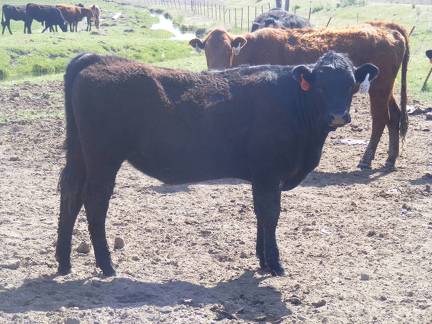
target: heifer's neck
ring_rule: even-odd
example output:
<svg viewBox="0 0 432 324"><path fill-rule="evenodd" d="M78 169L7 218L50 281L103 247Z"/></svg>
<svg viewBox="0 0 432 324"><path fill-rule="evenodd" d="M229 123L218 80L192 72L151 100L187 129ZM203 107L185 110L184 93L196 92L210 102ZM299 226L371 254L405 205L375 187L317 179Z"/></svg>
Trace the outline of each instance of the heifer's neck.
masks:
<svg viewBox="0 0 432 324"><path fill-rule="evenodd" d="M298 124L294 126L296 130L297 151L297 155L294 162L282 181L282 190L289 190L297 186L312 170L318 166L321 156L324 143L330 130L327 123L323 117L320 105L312 102L307 94L302 93L298 95L299 100L295 110L297 117L295 119Z"/></svg>

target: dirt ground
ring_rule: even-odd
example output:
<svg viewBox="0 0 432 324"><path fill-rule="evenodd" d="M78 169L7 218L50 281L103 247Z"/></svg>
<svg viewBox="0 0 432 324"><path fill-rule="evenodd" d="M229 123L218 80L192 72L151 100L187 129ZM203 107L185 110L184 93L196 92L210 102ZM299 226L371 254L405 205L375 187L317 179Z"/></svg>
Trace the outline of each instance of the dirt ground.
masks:
<svg viewBox="0 0 432 324"><path fill-rule="evenodd" d="M370 133L369 102L362 96L353 103L352 124L331 134L328 138L320 165L298 188L283 194L283 207L278 228L278 241L287 276L274 278L257 272L258 263L254 255L255 233L255 218L252 210L250 185L236 180L227 180L179 186L168 186L141 174L126 164L121 168L109 212L108 231L111 248L116 237L122 237L125 247L112 253L118 274L116 278L103 278L96 268L93 253L77 253L76 248L83 242L90 243L84 214L80 214L74 234L72 262L74 271L66 277L56 277L54 251L59 203L59 195L56 189L59 172L64 163L63 141L64 131L61 81L36 84L25 83L15 88L0 88L0 282L0 322L42 323L160 323L262 322L281 323L432 323L432 123L420 109L410 116L410 128L396 172L388 173L381 171L386 157L387 133L382 140L372 171L360 171L356 167ZM359 140L346 145L347 139ZM428 108L414 102L415 107Z"/></svg>

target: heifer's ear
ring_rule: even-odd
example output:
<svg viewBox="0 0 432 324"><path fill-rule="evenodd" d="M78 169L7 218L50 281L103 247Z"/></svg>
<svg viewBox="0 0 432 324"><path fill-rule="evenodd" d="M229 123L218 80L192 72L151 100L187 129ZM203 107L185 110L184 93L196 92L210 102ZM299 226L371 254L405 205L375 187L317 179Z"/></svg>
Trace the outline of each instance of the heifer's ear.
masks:
<svg viewBox="0 0 432 324"><path fill-rule="evenodd" d="M265 27L269 27L269 26L277 24L276 23L276 22L274 18L269 18L267 19L266 19L264 23L265 25Z"/></svg>
<svg viewBox="0 0 432 324"><path fill-rule="evenodd" d="M231 44L233 49L234 55L239 55L241 49L246 45L247 41L244 37L240 36L238 36L233 40Z"/></svg>
<svg viewBox="0 0 432 324"><path fill-rule="evenodd" d="M369 91L370 83L371 82L378 76L379 70L375 65L368 63L362 65L356 69L354 74L355 74L356 83L360 85L358 90L362 93L366 93Z"/></svg>
<svg viewBox="0 0 432 324"><path fill-rule="evenodd" d="M307 67L303 65L302 65L295 67L292 72L293 78L299 83L302 90L305 91L309 91L311 87L312 73L312 71Z"/></svg>
<svg viewBox="0 0 432 324"><path fill-rule="evenodd" d="M190 40L189 44L199 53L205 48L205 43L200 40L201 39L196 38L191 40Z"/></svg>
<svg viewBox="0 0 432 324"><path fill-rule="evenodd" d="M432 50L428 50L426 51L426 55L431 61L432 64Z"/></svg>
<svg viewBox="0 0 432 324"><path fill-rule="evenodd" d="M259 23L255 22L254 22L251 29L251 32L253 32L259 29L260 25Z"/></svg>

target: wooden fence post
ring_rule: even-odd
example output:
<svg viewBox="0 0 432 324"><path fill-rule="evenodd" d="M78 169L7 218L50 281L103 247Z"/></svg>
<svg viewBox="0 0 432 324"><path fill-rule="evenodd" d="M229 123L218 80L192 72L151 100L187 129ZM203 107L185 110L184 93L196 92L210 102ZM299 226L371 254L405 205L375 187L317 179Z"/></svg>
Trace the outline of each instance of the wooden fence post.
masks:
<svg viewBox="0 0 432 324"><path fill-rule="evenodd" d="M249 30L250 26L250 8L248 5L247 10L247 31Z"/></svg>
<svg viewBox="0 0 432 324"><path fill-rule="evenodd" d="M240 25L240 29L243 30L243 6L241 9L241 18Z"/></svg>
<svg viewBox="0 0 432 324"><path fill-rule="evenodd" d="M421 91L425 91L426 90L426 86L432 72L432 67L429 71L429 72L425 80L421 89Z"/></svg>
<svg viewBox="0 0 432 324"><path fill-rule="evenodd" d="M409 33L408 37L410 37L414 31L416 27L417 26L413 26Z"/></svg>
<svg viewBox="0 0 432 324"><path fill-rule="evenodd" d="M234 8L234 27L237 27L237 8Z"/></svg>

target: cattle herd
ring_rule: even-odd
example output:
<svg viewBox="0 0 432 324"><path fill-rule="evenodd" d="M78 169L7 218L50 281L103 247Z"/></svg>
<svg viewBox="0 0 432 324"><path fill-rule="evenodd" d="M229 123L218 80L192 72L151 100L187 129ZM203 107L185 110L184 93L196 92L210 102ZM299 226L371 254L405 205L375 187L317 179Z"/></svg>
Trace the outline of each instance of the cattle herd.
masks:
<svg viewBox="0 0 432 324"><path fill-rule="evenodd" d="M385 168L393 171L398 156L400 139L405 137L408 127L407 102L407 71L409 59L409 39L405 28L395 23L377 21L346 28L312 28L306 19L275 9L256 18L249 34L233 35L223 29L213 29L204 39L194 38L189 44L198 51L204 50L209 71L197 73L171 69L158 68L122 58L86 53L78 55L68 65L65 76L66 165L61 174L59 185L61 197L56 255L59 274L69 274L72 235L76 217L84 204L97 265L106 276L115 275L106 238L105 222L116 175L123 162L127 161L144 173L168 184L178 184L224 178L240 178L252 184L254 210L257 218L256 253L262 269L274 275L281 275L285 272L280 264L275 232L280 212L281 192L295 188L319 163L324 143L329 133L351 122L350 107L353 95L359 91L369 94L372 118L372 130L369 143L358 165L362 169L371 168L377 147L386 126L389 132L389 148ZM26 31L30 33L32 19L44 23L46 29L58 26L63 30L77 31L77 22L86 17L90 28L92 19L98 27L99 9L95 6L44 6L29 4L25 7L3 6L2 27L10 29L10 20L24 20ZM400 106L396 100L393 90L400 69Z"/></svg>
<svg viewBox="0 0 432 324"><path fill-rule="evenodd" d="M40 22L44 26L43 33L48 29L51 31L57 31L57 25L63 32L67 31L69 26L69 32L78 31L77 27L79 22L86 17L87 23L87 31L91 31L92 21L98 29L99 28L100 14L99 6L93 5L87 8L83 4L71 5L62 4L56 5L41 5L32 3L28 3L27 5L18 6L6 4L2 6L2 17L1 21L2 29L2 34L4 34L6 27L11 35L12 33L10 22L12 20L24 22L24 33L30 33L32 32L31 28L33 20Z"/></svg>

